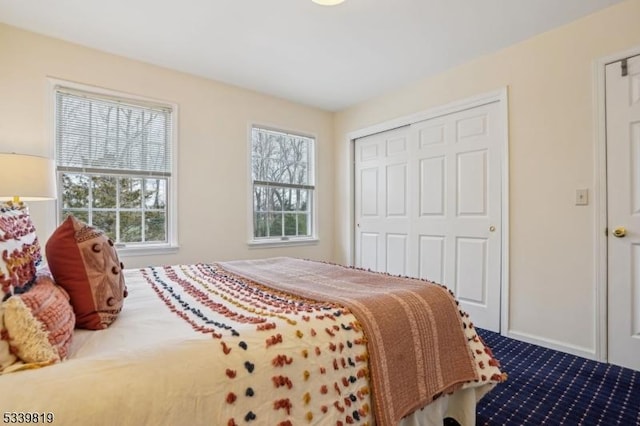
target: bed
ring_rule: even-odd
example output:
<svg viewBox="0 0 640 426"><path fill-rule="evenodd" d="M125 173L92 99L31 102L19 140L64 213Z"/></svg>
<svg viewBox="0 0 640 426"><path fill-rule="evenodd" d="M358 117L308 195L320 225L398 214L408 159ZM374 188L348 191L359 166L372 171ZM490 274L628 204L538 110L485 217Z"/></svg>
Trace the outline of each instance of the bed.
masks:
<svg viewBox="0 0 640 426"><path fill-rule="evenodd" d="M95 265L118 278L106 287L126 288L121 309L102 309L110 324L99 330L76 329L60 341L60 356L45 362L18 362L0 375L0 405L4 422L109 425L340 425L440 425L447 416L466 426L475 423L475 403L505 378L489 348L479 338L467 314L458 308L452 294L438 284L309 260L281 258L199 264L185 264L118 270L119 259L106 256L92 240L83 238L92 253L101 255ZM427 306L415 295L425 287L444 303ZM7 325L10 302L20 298L5 295L0 317L0 330ZM36 285L22 296L58 281L60 272ZM412 305L419 307L404 319L399 312ZM112 307L109 290L99 290ZM377 288L390 297L386 302L378 297ZM69 318L56 313L57 322L68 323ZM47 338L66 335L51 331ZM352 298L350 294L360 292L365 296ZM41 308L31 306L34 317ZM442 327L434 324L449 317ZM83 316L74 306L75 317ZM379 303L379 312L370 307Z"/></svg>

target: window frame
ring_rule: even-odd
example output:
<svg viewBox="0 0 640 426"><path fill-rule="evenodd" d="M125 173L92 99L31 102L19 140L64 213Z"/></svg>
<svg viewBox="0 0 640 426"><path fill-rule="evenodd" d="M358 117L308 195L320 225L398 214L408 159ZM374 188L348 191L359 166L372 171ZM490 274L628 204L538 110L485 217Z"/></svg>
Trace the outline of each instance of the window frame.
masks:
<svg viewBox="0 0 640 426"><path fill-rule="evenodd" d="M171 110L171 171L166 183L167 204L166 211L166 242L116 243L119 254L125 256L139 256L174 253L178 251L178 180L178 124L179 111L176 103L109 89L52 78L48 78L50 112L48 116L51 131L50 138L50 144L56 163L57 195L55 216L56 224L60 224L63 217L61 174L69 171L60 169L57 162L57 96L57 92L65 90L83 92L90 96L143 106L167 108ZM87 169L77 172L89 175L101 175L94 170ZM113 172L107 171L102 176L114 176ZM131 177L131 174L124 172L119 177ZM135 177L143 178L146 176L139 175ZM122 210L116 207L115 211Z"/></svg>
<svg viewBox="0 0 640 426"><path fill-rule="evenodd" d="M308 132L288 129L280 126L267 125L254 122L248 124L247 132L248 148L248 242L249 248L261 248L306 245L313 245L318 243L318 224L317 213L318 209L317 162L317 147L318 141L317 136ZM262 237L256 238L254 227L255 223L254 216L255 212L254 199L254 186L255 182L265 183L262 181L254 181L253 176L253 130L257 128L263 130L276 132L298 136L312 139L312 146L310 152L311 171L309 176L313 183L312 184L296 185L302 188L311 190L309 215L311 223L311 235L307 236L294 236ZM283 186L289 186L292 184L283 184Z"/></svg>

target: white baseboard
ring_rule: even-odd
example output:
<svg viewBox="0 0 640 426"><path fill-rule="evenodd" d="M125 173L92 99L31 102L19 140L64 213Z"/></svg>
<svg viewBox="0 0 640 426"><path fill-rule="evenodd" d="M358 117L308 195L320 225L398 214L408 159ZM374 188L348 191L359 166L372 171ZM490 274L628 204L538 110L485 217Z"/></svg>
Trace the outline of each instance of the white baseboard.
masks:
<svg viewBox="0 0 640 426"><path fill-rule="evenodd" d="M559 351L589 359L596 361L599 361L595 349L596 348L589 348L568 344L564 342L554 340L516 331L510 330L503 334L503 336L528 343Z"/></svg>

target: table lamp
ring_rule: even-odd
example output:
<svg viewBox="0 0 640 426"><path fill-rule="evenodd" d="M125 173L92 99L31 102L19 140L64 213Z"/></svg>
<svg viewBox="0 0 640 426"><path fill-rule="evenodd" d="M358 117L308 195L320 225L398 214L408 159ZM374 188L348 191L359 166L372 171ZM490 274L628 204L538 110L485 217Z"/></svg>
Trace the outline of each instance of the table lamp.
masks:
<svg viewBox="0 0 640 426"><path fill-rule="evenodd" d="M37 156L12 153L0 153L0 201L10 201L15 204L22 205L24 201L48 200L56 198L55 160Z"/></svg>

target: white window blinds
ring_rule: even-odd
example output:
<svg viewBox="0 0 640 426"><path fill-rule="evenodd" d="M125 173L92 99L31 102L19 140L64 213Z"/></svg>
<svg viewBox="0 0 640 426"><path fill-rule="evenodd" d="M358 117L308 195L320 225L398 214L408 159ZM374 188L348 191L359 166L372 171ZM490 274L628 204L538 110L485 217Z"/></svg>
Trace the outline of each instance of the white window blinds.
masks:
<svg viewBox="0 0 640 426"><path fill-rule="evenodd" d="M78 171L98 173L120 173L125 172L130 175L139 175L157 177L166 177L171 175L171 157L172 111L168 107L115 99L68 89L58 88L56 92L56 148L58 171Z"/></svg>

